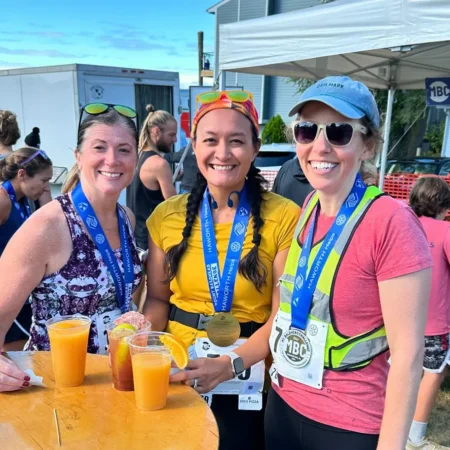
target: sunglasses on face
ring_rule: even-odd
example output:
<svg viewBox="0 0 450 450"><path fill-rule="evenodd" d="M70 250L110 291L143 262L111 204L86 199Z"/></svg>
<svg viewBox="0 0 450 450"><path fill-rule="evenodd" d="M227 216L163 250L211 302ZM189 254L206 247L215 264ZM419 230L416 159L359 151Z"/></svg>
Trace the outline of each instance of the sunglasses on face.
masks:
<svg viewBox="0 0 450 450"><path fill-rule="evenodd" d="M23 162L19 165L22 167L39 155L41 155L45 160L49 159L48 156L44 150L38 150L34 153L28 158Z"/></svg>
<svg viewBox="0 0 450 450"><path fill-rule="evenodd" d="M368 132L368 128L360 124L340 123L317 124L312 122L302 121L293 123L293 132L295 141L299 144L304 145L313 143L319 135L321 129L323 131L326 139L329 144L340 147L350 144L356 130L366 135Z"/></svg>
<svg viewBox="0 0 450 450"><path fill-rule="evenodd" d="M224 97L233 102L242 103L248 100L253 101L253 96L250 92L238 90L234 91L214 91L201 93L196 96L196 110L198 110L199 105L204 104L208 104L213 103L219 100Z"/></svg>
<svg viewBox="0 0 450 450"><path fill-rule="evenodd" d="M137 114L135 110L130 107L122 105L109 104L105 103L91 103L84 106L81 111L80 116L79 127L82 121L83 111L90 115L99 115L107 112L111 108L112 108L121 115L128 118L137 120Z"/></svg>

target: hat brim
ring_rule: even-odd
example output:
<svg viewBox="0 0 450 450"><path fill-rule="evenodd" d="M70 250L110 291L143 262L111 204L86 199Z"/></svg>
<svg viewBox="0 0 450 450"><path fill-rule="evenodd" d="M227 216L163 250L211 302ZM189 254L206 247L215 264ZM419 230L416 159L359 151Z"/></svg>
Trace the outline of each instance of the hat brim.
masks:
<svg viewBox="0 0 450 450"><path fill-rule="evenodd" d="M305 104L309 102L314 101L320 102L325 104L339 113L343 116L352 119L360 119L366 115L363 111L359 109L340 99L331 96L323 95L319 95L321 96L312 97L305 100L297 104L291 109L289 113L289 118L300 112Z"/></svg>

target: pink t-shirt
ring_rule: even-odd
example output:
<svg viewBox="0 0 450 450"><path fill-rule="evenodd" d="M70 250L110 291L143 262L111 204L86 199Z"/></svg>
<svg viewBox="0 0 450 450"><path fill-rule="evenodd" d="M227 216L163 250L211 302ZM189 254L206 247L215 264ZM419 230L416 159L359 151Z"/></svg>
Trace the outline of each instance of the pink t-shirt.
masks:
<svg viewBox="0 0 450 450"><path fill-rule="evenodd" d="M418 219L409 207L388 196L383 196L375 201L355 231L347 250L342 259L331 300L338 330L345 335L352 336L368 331L380 326L383 322L378 286L380 282L428 268L433 265L425 234ZM325 371L322 390L318 390L280 376L280 388L273 385L275 390L294 410L307 417L318 422L343 429L368 434L379 434L384 408L389 352L376 357L367 367L359 370L344 372ZM325 235L334 219L321 214L317 222L317 228L314 238L314 244Z"/></svg>
<svg viewBox="0 0 450 450"><path fill-rule="evenodd" d="M429 336L445 334L450 332L450 223L423 216L419 219L423 226L427 237L433 260L432 281L432 285L426 326L425 335Z"/></svg>

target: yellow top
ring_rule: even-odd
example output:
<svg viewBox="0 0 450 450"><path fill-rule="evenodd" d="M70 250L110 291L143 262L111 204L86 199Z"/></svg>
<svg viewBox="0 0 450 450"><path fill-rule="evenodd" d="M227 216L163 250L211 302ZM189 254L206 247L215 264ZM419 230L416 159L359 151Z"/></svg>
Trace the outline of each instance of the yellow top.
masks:
<svg viewBox="0 0 450 450"><path fill-rule="evenodd" d="M273 262L278 252L289 248L300 213L300 208L291 201L273 193L265 193L260 213L264 223L260 230L261 240L258 251L260 259L267 269L266 284L260 293L252 283L238 273L236 281L232 307L233 316L241 322L252 322L265 323L270 316L273 279L272 276ZM188 248L181 259L176 278L170 282L171 295L170 302L185 311L210 315L214 314L214 308L211 299L207 281L203 254L200 221L198 215L192 227L192 232L188 242ZM185 225L186 206L188 194L173 197L159 205L147 221L147 228L154 243L165 252L171 247L182 241L182 231ZM216 241L221 271L223 267L231 230L232 223L214 224ZM180 337L187 345L191 345L197 337L204 337L207 333L170 321L167 331ZM241 260L252 248L253 223L250 217L241 257Z"/></svg>

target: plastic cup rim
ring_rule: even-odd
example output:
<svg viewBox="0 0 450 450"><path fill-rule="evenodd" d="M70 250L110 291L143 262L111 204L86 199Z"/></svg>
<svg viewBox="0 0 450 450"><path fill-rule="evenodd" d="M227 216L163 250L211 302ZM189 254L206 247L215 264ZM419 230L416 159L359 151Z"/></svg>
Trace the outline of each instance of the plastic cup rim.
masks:
<svg viewBox="0 0 450 450"><path fill-rule="evenodd" d="M142 346L131 343L132 339L138 336L145 336L149 337L154 336L156 338L163 335L171 335L171 333L155 331L148 330L144 330L135 333L132 335L125 338L126 341L129 346L136 349L141 349L144 351L155 351L165 351L170 353L166 346L161 342L159 343L162 345L148 345Z"/></svg>
<svg viewBox="0 0 450 450"><path fill-rule="evenodd" d="M89 325L90 326L92 322L91 318L87 316L79 314L75 314L77 315L70 315L56 316L49 319L45 322L45 327L49 328L56 324L60 322L74 320L80 320L86 322L83 324L78 326L72 327L67 330L74 330L76 329L85 327Z"/></svg>

